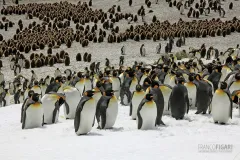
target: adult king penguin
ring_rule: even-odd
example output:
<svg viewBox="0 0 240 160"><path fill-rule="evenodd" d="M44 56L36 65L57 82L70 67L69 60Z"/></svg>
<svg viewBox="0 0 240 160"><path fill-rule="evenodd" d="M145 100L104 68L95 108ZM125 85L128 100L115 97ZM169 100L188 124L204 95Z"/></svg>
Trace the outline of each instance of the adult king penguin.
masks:
<svg viewBox="0 0 240 160"><path fill-rule="evenodd" d="M84 92L83 96L80 101L78 105L76 110L74 122L75 132L77 135L81 135L86 134L91 131L92 127L94 123L94 117L96 112L96 108L95 101L93 97L94 93L94 91L89 90L85 92Z"/></svg>
<svg viewBox="0 0 240 160"><path fill-rule="evenodd" d="M145 96L146 94L144 90L143 92L141 85L138 84L136 87L136 91L133 92L132 99L130 105L130 116L131 116L133 120L135 120L137 116L137 110L139 105Z"/></svg>
<svg viewBox="0 0 240 160"><path fill-rule="evenodd" d="M226 82L221 82L220 84L220 88L216 90L213 96L212 103L212 116L215 123L219 123L224 124L228 122L229 118L232 118L232 104L233 106L232 100L230 94L226 89L227 89L227 85Z"/></svg>
<svg viewBox="0 0 240 160"><path fill-rule="evenodd" d="M28 95L25 99L22 105L21 110L21 120L20 120L22 124L23 116L23 112L27 103L28 100L32 99L32 95L34 94L34 91L30 90L28 93Z"/></svg>
<svg viewBox="0 0 240 160"><path fill-rule="evenodd" d="M178 78L178 80L177 85L173 87L171 95L169 101L169 106L171 109L171 113L172 117L176 119L176 120L183 119L186 112L188 113L189 109L189 104L188 93L187 88L183 85L184 83L184 79L182 78Z"/></svg>
<svg viewBox="0 0 240 160"><path fill-rule="evenodd" d="M137 112L137 125L138 129L145 130L149 129L153 129L156 125L157 111L157 106L153 99L153 95L151 94L146 94L145 98L142 101L139 105Z"/></svg>
<svg viewBox="0 0 240 160"><path fill-rule="evenodd" d="M163 115L169 115L170 113L170 111L168 105L169 99L172 91L172 87L170 85L164 84L160 84L160 85L159 87L163 95L164 99L164 108Z"/></svg>
<svg viewBox="0 0 240 160"><path fill-rule="evenodd" d="M22 125L22 129L29 129L33 128L42 127L44 123L44 118L43 109L41 103L39 101L39 95L36 93L34 93L29 101L27 101L27 103L24 109L23 114Z"/></svg>
<svg viewBox="0 0 240 160"><path fill-rule="evenodd" d="M64 104L64 114L66 119L74 119L76 110L79 102L80 97L80 93L79 92L75 87L67 86L63 88L63 92L64 92L66 98Z"/></svg>
<svg viewBox="0 0 240 160"><path fill-rule="evenodd" d="M190 75L189 76L188 80L190 81L184 84L188 91L188 93L189 103L190 107L197 107L195 106L196 104L196 98L197 88L195 84L193 83L194 79L194 77Z"/></svg>
<svg viewBox="0 0 240 160"><path fill-rule="evenodd" d="M114 91L112 90L109 90L105 91L103 96L100 99L97 104L96 114L96 118L98 123L98 128L101 129L108 129L112 128L115 123L117 117L118 111L118 103L117 99L114 95Z"/></svg>
<svg viewBox="0 0 240 160"><path fill-rule="evenodd" d="M64 103L65 99L65 96L61 93L60 93L51 92L44 95L41 100L42 101L42 105L44 110L44 123L49 124L56 123L58 120L59 114L59 110L60 106Z"/></svg>

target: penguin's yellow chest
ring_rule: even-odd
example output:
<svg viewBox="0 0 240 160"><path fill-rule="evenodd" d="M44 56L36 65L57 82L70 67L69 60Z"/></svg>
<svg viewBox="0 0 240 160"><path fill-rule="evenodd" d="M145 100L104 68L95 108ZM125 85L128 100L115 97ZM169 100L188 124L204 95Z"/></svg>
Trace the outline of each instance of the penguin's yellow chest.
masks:
<svg viewBox="0 0 240 160"><path fill-rule="evenodd" d="M145 107L150 108L151 108L155 107L154 103L156 102L153 101L149 101L145 103Z"/></svg>
<svg viewBox="0 0 240 160"><path fill-rule="evenodd" d="M225 92L223 90L219 89L215 91L217 92L216 93L217 95L222 97L225 96Z"/></svg>
<svg viewBox="0 0 240 160"><path fill-rule="evenodd" d="M39 102L37 102L33 104L32 103L31 108L40 108L41 107L41 103Z"/></svg>

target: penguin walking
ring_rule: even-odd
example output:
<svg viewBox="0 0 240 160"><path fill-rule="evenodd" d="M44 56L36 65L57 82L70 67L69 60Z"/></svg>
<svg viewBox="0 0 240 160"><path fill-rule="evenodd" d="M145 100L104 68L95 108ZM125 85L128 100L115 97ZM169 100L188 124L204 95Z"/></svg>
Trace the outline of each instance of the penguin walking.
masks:
<svg viewBox="0 0 240 160"><path fill-rule="evenodd" d="M114 91L112 90L108 90L106 91L105 91L103 96L100 99L97 104L96 113L96 117L98 124L98 128L101 129L109 129L113 127L115 123L118 113L118 103L117 99L114 95Z"/></svg>
<svg viewBox="0 0 240 160"><path fill-rule="evenodd" d="M36 74L32 69L31 71L32 75L31 78L31 82L35 81L33 80L38 80L38 78Z"/></svg>
<svg viewBox="0 0 240 160"><path fill-rule="evenodd" d="M21 70L21 66L20 65L16 63L13 68L14 70L14 76L18 76L20 74Z"/></svg>
<svg viewBox="0 0 240 160"><path fill-rule="evenodd" d="M14 103L16 104L20 104L20 99L21 89L19 89L15 92L14 97Z"/></svg>
<svg viewBox="0 0 240 160"><path fill-rule="evenodd" d="M125 46L122 46L121 51L121 55L125 55Z"/></svg>
<svg viewBox="0 0 240 160"><path fill-rule="evenodd" d="M141 102L144 98L146 94L144 90L143 91L141 85L138 84L136 87L136 91L134 91L132 95L132 99L130 105L130 114L129 114L133 120L136 120L137 116L137 113L138 107Z"/></svg>
<svg viewBox="0 0 240 160"><path fill-rule="evenodd" d="M59 110L62 104L64 104L65 100L65 96L61 93L46 93L42 98L41 100L44 113L44 123L48 124L57 123L59 115Z"/></svg>
<svg viewBox="0 0 240 160"><path fill-rule="evenodd" d="M8 89L4 89L4 90L0 95L0 99L1 107L5 107L10 105L10 94Z"/></svg>
<svg viewBox="0 0 240 160"><path fill-rule="evenodd" d="M84 92L83 96L80 101L77 107L75 115L74 122L75 133L78 135L82 135L86 134L91 131L92 128L94 124L94 118L96 111L96 106L95 101L93 97L94 93L94 91L89 90L85 92Z"/></svg>
<svg viewBox="0 0 240 160"><path fill-rule="evenodd" d="M215 123L225 124L228 122L229 118L232 118L232 111L233 105L232 100L230 94L227 90L227 83L225 82L221 82L220 87L220 88L216 90L213 96L212 103L212 111L211 111L213 119Z"/></svg>
<svg viewBox="0 0 240 160"><path fill-rule="evenodd" d="M171 109L171 113L172 117L176 119L176 120L183 119L186 112L187 114L189 110L189 101L187 88L183 85L184 83L184 79L182 78L178 78L178 80L177 85L173 87L171 95L169 101L169 105Z"/></svg>
<svg viewBox="0 0 240 160"><path fill-rule="evenodd" d="M80 97L80 93L79 92L75 87L67 86L63 88L63 92L64 92L66 98L64 104L64 114L66 119L73 119L75 118L75 114L79 101Z"/></svg>
<svg viewBox="0 0 240 160"><path fill-rule="evenodd" d="M156 125L157 111L157 106L153 99L153 95L151 94L146 94L145 98L143 99L139 105L137 112L137 128L143 130L154 129Z"/></svg>
<svg viewBox="0 0 240 160"><path fill-rule="evenodd" d="M27 101L27 103L24 109L23 114L22 125L22 129L29 129L41 127L44 125L44 115L43 108L41 102L39 102L39 98L37 93L34 93L29 101Z"/></svg>
<svg viewBox="0 0 240 160"><path fill-rule="evenodd" d="M124 56L120 56L119 61L119 66L123 66L124 64Z"/></svg>

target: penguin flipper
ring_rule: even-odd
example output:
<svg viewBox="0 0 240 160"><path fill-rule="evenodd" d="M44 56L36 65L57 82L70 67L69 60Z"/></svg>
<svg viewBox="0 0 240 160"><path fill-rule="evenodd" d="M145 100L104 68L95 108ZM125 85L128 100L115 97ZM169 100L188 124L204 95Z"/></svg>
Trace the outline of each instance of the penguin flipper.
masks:
<svg viewBox="0 0 240 160"><path fill-rule="evenodd" d="M44 126L44 116L43 114L42 126Z"/></svg>
<svg viewBox="0 0 240 160"><path fill-rule="evenodd" d="M55 123L56 116L58 111L59 111L58 108L55 107L54 111L53 112L52 123Z"/></svg>
<svg viewBox="0 0 240 160"><path fill-rule="evenodd" d="M24 111L23 116L22 125L22 129L25 129L26 116L26 111L24 109L23 113Z"/></svg>
<svg viewBox="0 0 240 160"><path fill-rule="evenodd" d="M143 122L142 116L141 118L140 112L142 108L146 101L147 100L142 100L142 101L139 105L137 112L137 116L138 120L137 118L138 124L138 128L139 130L142 126ZM156 124L155 123L155 125L156 125Z"/></svg>
<svg viewBox="0 0 240 160"><path fill-rule="evenodd" d="M95 115L94 117L92 127L94 126L95 122Z"/></svg>
<svg viewBox="0 0 240 160"><path fill-rule="evenodd" d="M106 110L107 108L103 106L100 108L100 112L101 124L101 129L105 129L104 128L106 124Z"/></svg>
<svg viewBox="0 0 240 160"><path fill-rule="evenodd" d="M132 101L130 104L130 111L129 116L132 116Z"/></svg>
<svg viewBox="0 0 240 160"><path fill-rule="evenodd" d="M66 113L69 114L70 110L68 103L65 101L65 105Z"/></svg>
<svg viewBox="0 0 240 160"><path fill-rule="evenodd" d="M75 114L74 122L75 132L79 131L78 130L81 118L81 115L82 107L78 107Z"/></svg>

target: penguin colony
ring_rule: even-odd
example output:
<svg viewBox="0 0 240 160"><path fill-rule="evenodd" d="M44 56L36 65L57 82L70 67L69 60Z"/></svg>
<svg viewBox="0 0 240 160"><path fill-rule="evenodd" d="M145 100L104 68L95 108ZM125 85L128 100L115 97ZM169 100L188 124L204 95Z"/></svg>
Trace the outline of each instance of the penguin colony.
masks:
<svg viewBox="0 0 240 160"><path fill-rule="evenodd" d="M211 47L207 50L204 43L199 50L191 48L188 54L184 51L177 56L170 54L174 43L174 38L178 38L175 43L178 48L185 44L185 38L192 37L203 38L209 36L213 37L229 35L234 32L240 32L240 20L235 17L228 21L223 21L219 18L210 20L195 20L191 22L186 22L181 19L177 22L172 24L168 21L160 22L154 14L150 25L145 22L145 9L142 5L136 16L130 13L121 13L121 7L113 5L106 13L100 9L93 10L91 0L88 4L80 1L76 4L65 2L46 4L37 3L5 7L1 9L2 19L0 23L0 28L6 31L15 24L8 20L5 16L14 14L19 15L26 15L27 19L37 18L43 22L39 25L34 21L25 27L21 19L17 22L18 27L12 39L5 40L0 33L0 57L9 57L10 67L14 72L15 77L13 82L6 82L2 73L0 73L1 106L9 106L12 94L15 104L22 103L21 116L22 129L26 129L40 127L46 124L58 123L59 111L60 107L64 108L65 119L74 119L74 128L77 135L88 134L97 121L97 129L110 129L114 126L118 113L118 99L122 105L130 106L129 116L137 122L137 128L143 130L152 129L157 126L165 125L162 119L162 115L169 115L178 120L184 119L184 115L191 109L197 109L196 114L211 114L215 123L226 124L232 116L233 103L239 105L240 87L240 50L239 46L229 49L225 52L219 53L218 49ZM58 49L63 43L70 49L74 41L80 44L83 48L88 46L90 42L97 43L102 43L106 38L108 43L118 43L129 40L139 41L144 40L151 40L155 41L168 40L165 52L155 63L146 65L141 62L135 62L133 66L124 67L125 46L122 47L119 68L112 67L107 57L104 70L100 70L100 62L93 62L81 72L68 69L63 72L58 68L54 71L54 77L47 76L40 79L32 69L31 79L21 76L21 69L38 68L45 66L53 66L57 63L63 63L68 67L71 62L68 53L63 50L54 54L54 49ZM180 10L180 14L184 14L184 9L190 8L187 16L197 18L201 16L210 14L211 10L219 12L220 17L224 17L225 13L217 1L208 0L208 8L205 0L193 7L194 1L190 0L184 3L168 0L169 7L175 6ZM138 22L138 16L142 16L143 25L132 25L122 33L115 23L125 19L129 24ZM92 62L92 55L86 52L76 54L76 61ZM47 49L46 54L31 53L28 60L24 55L34 51ZM147 54L143 43L140 48L140 55L144 58ZM161 54L161 42L156 46L156 53ZM149 9L152 4L151 0L146 0L145 4ZM211 64L203 64L202 59L212 60ZM191 59L186 62L176 62L185 57ZM76 25L75 30L69 26L72 22ZM229 4L229 9L233 9L233 3ZM130 0L128 5L132 7L132 0ZM95 23L91 28L88 23ZM103 28L98 27L100 21Z"/></svg>

